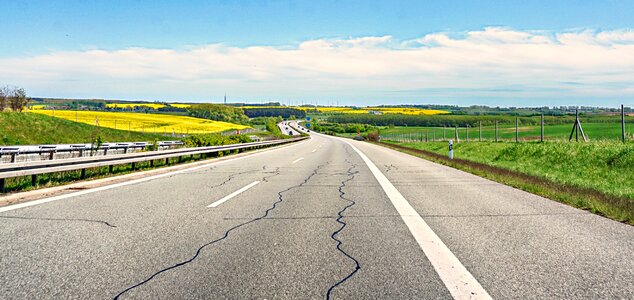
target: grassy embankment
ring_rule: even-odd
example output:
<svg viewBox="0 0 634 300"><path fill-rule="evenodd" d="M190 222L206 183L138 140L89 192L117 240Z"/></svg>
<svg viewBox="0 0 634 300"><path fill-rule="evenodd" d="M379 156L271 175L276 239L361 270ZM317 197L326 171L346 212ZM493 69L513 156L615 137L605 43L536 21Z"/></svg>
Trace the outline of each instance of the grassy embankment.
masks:
<svg viewBox="0 0 634 300"><path fill-rule="evenodd" d="M415 152L404 149L400 150L460 169L543 196L620 221L634 224L634 143L623 143L603 141L588 143L537 142L523 143L495 143L491 142L457 143L454 147L454 161L446 158L448 149L446 142L438 142L382 143L387 145L394 144L420 150Z"/></svg>
<svg viewBox="0 0 634 300"><path fill-rule="evenodd" d="M18 113L0 112L0 145L48 144L90 143L96 137L100 135L105 142L128 142L141 141L150 142L156 140L173 140L174 138L156 134L145 133L98 127L82 123L75 122L45 115L28 113Z"/></svg>

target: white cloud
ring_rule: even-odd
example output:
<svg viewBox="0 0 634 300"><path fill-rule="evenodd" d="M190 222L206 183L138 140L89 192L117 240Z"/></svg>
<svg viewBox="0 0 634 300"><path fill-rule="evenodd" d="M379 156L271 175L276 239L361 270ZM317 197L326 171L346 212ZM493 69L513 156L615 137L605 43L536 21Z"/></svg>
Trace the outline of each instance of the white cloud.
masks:
<svg viewBox="0 0 634 300"><path fill-rule="evenodd" d="M613 98L628 104L634 102L634 32L630 30L600 31L549 32L519 31L506 28L487 28L462 34L434 33L410 41L398 41L390 36L309 40L294 46L273 47L267 46L235 47L217 44L175 50L165 49L130 48L112 51L98 50L58 52L38 56L15 58L0 58L0 82L25 86L31 94L40 96L162 99L167 100L201 100L227 93L238 97L256 99L320 98L410 102L447 102L463 99L462 103L482 103L507 105L558 104L558 99L583 99L583 105L596 98L595 104L602 104L601 99ZM537 99L535 103L518 103L523 99Z"/></svg>

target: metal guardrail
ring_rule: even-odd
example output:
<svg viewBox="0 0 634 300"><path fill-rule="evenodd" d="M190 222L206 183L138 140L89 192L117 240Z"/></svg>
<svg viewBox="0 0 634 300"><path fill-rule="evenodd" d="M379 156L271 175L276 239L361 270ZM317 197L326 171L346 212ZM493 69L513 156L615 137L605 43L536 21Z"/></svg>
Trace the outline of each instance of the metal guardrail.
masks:
<svg viewBox="0 0 634 300"><path fill-rule="evenodd" d="M226 151L237 150L241 151L285 144L307 139L307 137L300 137L290 139L256 142L218 146L174 149L170 150L143 152L102 156L84 157L58 160L36 161L22 162L0 165L0 192L5 193L6 179L11 178L31 175L31 182L34 186L37 180L37 175L42 174L67 171L81 170L81 178L85 178L85 169L90 168L109 166L109 172L112 173L114 165L132 164L132 169L136 169L136 163L149 161L152 167L155 160L159 160L166 159L166 164L170 164L168 159L178 157L180 161L183 156L192 156L197 154L204 155Z"/></svg>
<svg viewBox="0 0 634 300"><path fill-rule="evenodd" d="M0 160L3 156L10 155L11 157L10 163L16 163L18 155L38 154L39 155L48 154L49 160L53 160L56 153L70 152L68 153L78 152L80 157L84 157L84 152L89 151L103 151L104 155L107 155L108 150L124 150L124 155L129 150L146 149L144 148L154 145L146 142L125 142L123 143L104 143L97 148L96 145L90 144L76 144L54 145L13 146L0 146ZM179 141L162 141L157 143L157 147L161 148L184 145Z"/></svg>

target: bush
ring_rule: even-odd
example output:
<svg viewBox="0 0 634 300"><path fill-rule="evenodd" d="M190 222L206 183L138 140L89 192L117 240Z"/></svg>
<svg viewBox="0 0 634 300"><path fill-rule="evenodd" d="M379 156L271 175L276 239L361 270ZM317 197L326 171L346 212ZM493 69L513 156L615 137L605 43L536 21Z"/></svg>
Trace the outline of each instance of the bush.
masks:
<svg viewBox="0 0 634 300"><path fill-rule="evenodd" d="M185 137L182 141L188 147L202 147L224 145L243 143L251 142L251 139L246 135L231 135L227 136L219 134L210 134L206 135L193 135Z"/></svg>

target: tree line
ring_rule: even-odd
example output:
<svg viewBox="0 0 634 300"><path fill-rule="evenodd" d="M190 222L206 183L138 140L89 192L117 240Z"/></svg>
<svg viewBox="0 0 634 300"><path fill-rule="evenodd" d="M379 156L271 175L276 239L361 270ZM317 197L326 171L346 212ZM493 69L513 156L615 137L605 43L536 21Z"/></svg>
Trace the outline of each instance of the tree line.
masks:
<svg viewBox="0 0 634 300"><path fill-rule="evenodd" d="M26 92L23 88L8 86L0 87L0 112L4 111L6 108L10 108L12 111L21 112L26 108L30 100L30 98L26 96Z"/></svg>

